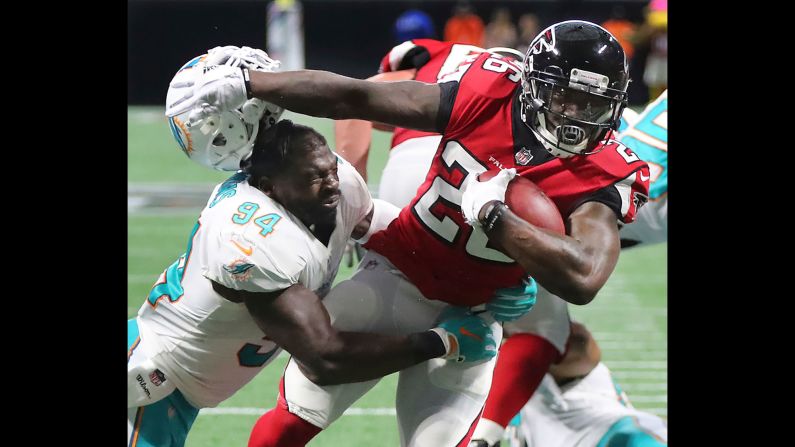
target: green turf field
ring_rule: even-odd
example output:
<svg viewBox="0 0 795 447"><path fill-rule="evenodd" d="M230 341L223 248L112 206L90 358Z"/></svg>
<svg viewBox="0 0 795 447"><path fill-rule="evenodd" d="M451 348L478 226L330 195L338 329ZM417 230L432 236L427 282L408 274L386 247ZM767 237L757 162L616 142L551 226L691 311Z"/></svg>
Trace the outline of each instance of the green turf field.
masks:
<svg viewBox="0 0 795 447"><path fill-rule="evenodd" d="M206 199L214 183L224 180L229 174L207 170L188 160L176 146L164 117L162 107L129 107L128 116L128 317L133 318L160 273L185 251L188 236L203 205L198 199ZM604 360L637 408L667 417L667 243L623 252L616 270L598 297L590 305L570 308L573 317L587 325L601 346ZM202 410L188 438L187 447L199 447L245 445L251 427L263 409L272 407L276 399L278 382L287 358L282 355L249 384L217 408ZM396 375L385 378L334 425L316 437L311 446L398 446L398 437L394 413L394 395ZM385 163L390 134L375 132L372 151L368 162L371 190L379 183L381 166ZM333 143L330 120L291 115L291 119L315 127ZM353 269L342 266L337 281L347 278ZM184 200L170 200L169 196L189 197Z"/></svg>

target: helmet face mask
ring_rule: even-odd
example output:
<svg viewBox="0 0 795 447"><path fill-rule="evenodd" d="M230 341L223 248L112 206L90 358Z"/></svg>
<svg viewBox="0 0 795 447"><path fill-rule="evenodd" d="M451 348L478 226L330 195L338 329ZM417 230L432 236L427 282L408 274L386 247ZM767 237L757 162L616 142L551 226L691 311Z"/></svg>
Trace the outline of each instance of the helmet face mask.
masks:
<svg viewBox="0 0 795 447"><path fill-rule="evenodd" d="M623 50L613 36L597 25L582 21L567 21L549 27L536 37L529 47L525 62L520 99L522 103L522 119L549 152L556 157L566 158L575 155L589 155L601 151L599 142L609 137L610 131L618 128L622 112L627 102L628 69Z"/></svg>

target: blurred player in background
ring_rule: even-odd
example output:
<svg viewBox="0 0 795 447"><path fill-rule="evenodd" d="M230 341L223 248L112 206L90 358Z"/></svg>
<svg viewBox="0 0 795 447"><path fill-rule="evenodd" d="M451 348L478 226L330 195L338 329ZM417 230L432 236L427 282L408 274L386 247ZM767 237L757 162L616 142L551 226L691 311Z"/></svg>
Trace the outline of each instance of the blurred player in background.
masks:
<svg viewBox="0 0 795 447"><path fill-rule="evenodd" d="M367 164L371 135L372 122L363 120L338 120L334 122L335 134L335 150L355 167L362 177L367 181ZM435 31L433 24L429 16L421 11L413 9L400 15L394 25L393 33L396 44L416 39L429 39L434 37ZM414 73L399 73L398 77L391 73L386 74L380 69L379 74L367 79L376 81L399 80L413 79ZM393 127L380 124L377 128L381 130L391 131ZM430 166L430 157L426 169Z"/></svg>
<svg viewBox="0 0 795 447"><path fill-rule="evenodd" d="M350 293L340 299L359 304L377 302L372 324L395 326L390 321L403 303L436 308L436 300L463 306L490 305L498 288L511 287L530 273L550 291L571 302L583 305L591 301L615 267L620 246L616 219L631 222L648 194L648 166L627 148L611 138L626 104L627 66L623 51L613 37L598 25L581 21L565 21L547 28L531 44L524 67L486 52L437 84L410 82L379 83L352 79L321 71L266 73L219 67L196 81L194 97L187 103L167 110L169 116L198 103L210 110L225 110L243 103L250 95L302 113L339 119L360 118L444 135L427 176L416 197L386 229L370 236L362 266L350 281ZM485 368L455 369L430 363L402 371L396 404L402 445L454 446L467 444L488 391L492 361ZM323 428L369 388L357 390L349 384L327 389L314 386L289 364L283 381L290 410ZM566 237L537 227L519 218L504 205L505 189L517 171L543 189L561 211L568 229ZM489 171L498 173L488 181L477 181L478 174ZM281 432L289 428L271 425L258 428Z"/></svg>
<svg viewBox="0 0 795 447"><path fill-rule="evenodd" d="M491 22L489 22L485 29L484 47L514 47L517 43L518 36L516 27L511 18L511 14L509 9L504 7L499 7L494 11Z"/></svg>
<svg viewBox="0 0 795 447"><path fill-rule="evenodd" d="M272 58L280 61L283 70L294 70L303 69L305 65L304 31L303 22L303 6L299 0L274 0L269 3L267 9L267 47Z"/></svg>
<svg viewBox="0 0 795 447"><path fill-rule="evenodd" d="M186 252L162 273L136 317L128 321L128 446L182 446L200 408L214 407L240 389L275 358L282 348L291 353L303 372L314 381L325 384L367 380L438 357L464 362L493 357L497 348L487 325L478 317L459 311L446 314L438 327L412 334L388 335L337 331L320 299L328 294L348 237L365 240L384 223L379 216L394 208L386 202L373 201L360 175L329 149L323 136L312 129L283 120L258 133L270 124L267 116L250 128L239 109L212 116L200 126L191 126L192 109L170 118L181 148L208 167L220 166L212 157L226 151L220 162L230 166L242 164L243 169L215 188L188 239ZM216 51L187 63L176 75L168 94L169 105L181 98L183 86L207 67L203 61L216 59ZM237 54L233 46L216 50ZM237 150L251 144L251 154ZM253 144L244 136L257 134ZM199 157L206 152L215 155Z"/></svg>
<svg viewBox="0 0 795 447"><path fill-rule="evenodd" d="M643 72L643 81L649 89L649 98L654 98L667 88L667 62L668 58L667 35L668 18L667 13L667 0L651 0L645 10L645 20L632 37L636 47L640 46L647 50L646 63Z"/></svg>
<svg viewBox="0 0 795 447"><path fill-rule="evenodd" d="M636 410L613 378L607 366L601 362L601 351L592 335L583 324L572 322L566 354L560 362L551 366L534 396L521 410L519 427L511 439L511 447L662 447L667 445L667 428L663 420L656 415Z"/></svg>
<svg viewBox="0 0 795 447"><path fill-rule="evenodd" d="M641 210L635 223L622 227L620 232L622 248L643 245L650 245L667 241L667 151L668 127L667 122L668 90L664 90L662 94L647 106L642 113L633 119L627 120L627 124L619 129L621 141L635 151L649 165L650 177L649 203Z"/></svg>
<svg viewBox="0 0 795 447"><path fill-rule="evenodd" d="M393 31L393 35L395 42L402 42L408 40L419 38L430 38L435 37L436 31L431 17L426 13L418 9L411 9L399 15L394 24Z"/></svg>
<svg viewBox="0 0 795 447"><path fill-rule="evenodd" d="M481 18L476 14L472 5L468 0L459 0L453 10L453 15L446 21L444 29L444 40L450 42L458 42L478 46L482 46L484 37L485 27Z"/></svg>

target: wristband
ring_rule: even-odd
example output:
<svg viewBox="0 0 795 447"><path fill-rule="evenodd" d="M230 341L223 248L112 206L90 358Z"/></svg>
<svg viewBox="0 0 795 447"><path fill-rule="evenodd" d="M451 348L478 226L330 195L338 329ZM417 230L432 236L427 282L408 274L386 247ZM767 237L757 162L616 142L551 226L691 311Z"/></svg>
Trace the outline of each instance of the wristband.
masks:
<svg viewBox="0 0 795 447"><path fill-rule="evenodd" d="M490 231L494 226L505 210L510 208L503 202L497 202L488 212L485 219L485 223L483 225L484 231Z"/></svg>
<svg viewBox="0 0 795 447"><path fill-rule="evenodd" d="M418 342L419 349L422 350L422 358L428 359L431 358L442 358L448 355L451 348L451 342L447 332L440 328L433 328L421 333L414 334Z"/></svg>
<svg viewBox="0 0 795 447"><path fill-rule="evenodd" d="M245 87L247 99L251 99L252 98L251 91L250 76L249 71L246 67L241 67L242 73L243 71L243 76Z"/></svg>

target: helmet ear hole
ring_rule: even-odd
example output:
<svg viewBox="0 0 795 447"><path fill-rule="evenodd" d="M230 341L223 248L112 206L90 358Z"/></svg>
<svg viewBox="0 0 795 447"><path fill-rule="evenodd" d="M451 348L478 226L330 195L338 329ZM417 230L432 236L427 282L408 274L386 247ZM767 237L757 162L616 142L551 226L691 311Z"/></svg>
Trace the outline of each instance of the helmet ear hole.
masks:
<svg viewBox="0 0 795 447"><path fill-rule="evenodd" d="M212 144L214 146L225 146L227 142L226 138L223 134L219 134L213 139Z"/></svg>

